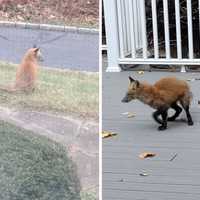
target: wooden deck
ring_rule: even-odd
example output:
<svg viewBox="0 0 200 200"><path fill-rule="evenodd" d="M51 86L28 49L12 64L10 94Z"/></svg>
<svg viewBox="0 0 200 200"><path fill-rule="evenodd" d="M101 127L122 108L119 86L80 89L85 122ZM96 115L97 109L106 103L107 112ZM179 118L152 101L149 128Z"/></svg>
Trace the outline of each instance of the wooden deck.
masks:
<svg viewBox="0 0 200 200"><path fill-rule="evenodd" d="M119 73L103 73L103 130L107 130L117 132L119 136L107 139L103 139L103 200L196 200L200 199L200 105L197 103L200 98L200 81L187 82L191 85L194 97L191 107L191 111L194 122L194 126L188 126L182 119L175 122L168 123L168 129L162 132L157 131L158 126L153 120L151 116L153 110L149 107L137 101L126 104L120 103L126 91L128 83L128 76L132 75L140 80L144 80L152 83L161 78L170 75L176 76L183 79L187 79L196 77L200 78L200 73L186 73L149 72L140 75L135 72L123 72ZM144 151L152 151L158 155L153 158L142 160L137 156ZM128 118L121 114L125 112L133 112L137 115L133 118ZM186 119L184 111L179 118ZM170 161L176 153L178 156L172 161ZM140 176L141 173L145 173L149 176Z"/></svg>

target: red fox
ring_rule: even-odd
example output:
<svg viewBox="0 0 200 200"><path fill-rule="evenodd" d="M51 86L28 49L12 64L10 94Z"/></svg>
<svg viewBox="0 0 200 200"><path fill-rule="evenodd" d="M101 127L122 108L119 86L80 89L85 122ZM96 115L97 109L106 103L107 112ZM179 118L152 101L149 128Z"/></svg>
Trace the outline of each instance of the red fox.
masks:
<svg viewBox="0 0 200 200"><path fill-rule="evenodd" d="M161 126L158 127L158 130L165 130L167 127L167 121L173 121L179 116L183 109L177 104L178 102L182 106L186 113L188 122L188 125L193 125L193 121L189 109L190 103L192 98L192 94L186 81L180 80L174 77L167 77L161 79L153 85L146 83L140 82L137 80L135 80L131 77L129 77L130 82L128 87L128 91L125 96L122 100L122 102L129 102L132 100L137 99L146 104L157 110L153 113L153 117ZM168 112L169 107L175 110L175 114L168 118ZM161 114L162 120L159 117Z"/></svg>
<svg viewBox="0 0 200 200"><path fill-rule="evenodd" d="M35 83L37 78L38 64L38 60L42 59L41 58L40 48L30 48L25 54L22 60L20 65L18 66L16 74L16 79L14 84L10 86L4 87L6 86L1 86L0 89L8 92L21 91L29 91L34 89L35 87Z"/></svg>

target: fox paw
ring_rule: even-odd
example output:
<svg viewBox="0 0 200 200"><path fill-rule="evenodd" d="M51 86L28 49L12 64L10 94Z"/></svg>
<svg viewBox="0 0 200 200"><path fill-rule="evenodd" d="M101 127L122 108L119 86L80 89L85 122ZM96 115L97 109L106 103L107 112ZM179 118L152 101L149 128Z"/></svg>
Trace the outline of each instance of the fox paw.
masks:
<svg viewBox="0 0 200 200"><path fill-rule="evenodd" d="M194 124L193 121L189 121L188 124L190 126L192 126Z"/></svg>
<svg viewBox="0 0 200 200"><path fill-rule="evenodd" d="M159 126L158 129L159 131L163 131L163 130L167 129L167 127L162 125L163 126Z"/></svg>

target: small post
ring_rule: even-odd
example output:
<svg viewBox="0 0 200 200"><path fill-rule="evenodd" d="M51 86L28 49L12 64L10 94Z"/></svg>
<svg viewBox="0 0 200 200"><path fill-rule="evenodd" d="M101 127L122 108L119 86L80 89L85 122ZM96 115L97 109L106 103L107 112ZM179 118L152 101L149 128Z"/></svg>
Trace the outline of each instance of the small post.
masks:
<svg viewBox="0 0 200 200"><path fill-rule="evenodd" d="M119 43L118 32L118 28L117 23L118 25L117 18L118 18L117 13L117 9L116 0L105 0L103 1L104 5L104 11L105 23L106 33L107 47L108 65L107 69L105 70L108 72L120 72L121 70L121 69L118 62L119 56Z"/></svg>

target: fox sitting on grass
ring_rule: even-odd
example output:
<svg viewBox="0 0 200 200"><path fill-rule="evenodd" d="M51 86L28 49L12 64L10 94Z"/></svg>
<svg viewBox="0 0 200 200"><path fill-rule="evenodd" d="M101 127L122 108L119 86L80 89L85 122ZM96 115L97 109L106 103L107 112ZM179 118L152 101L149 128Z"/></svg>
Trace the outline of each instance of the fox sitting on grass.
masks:
<svg viewBox="0 0 200 200"><path fill-rule="evenodd" d="M20 64L17 69L15 82L13 85L7 86L0 86L0 90L7 91L7 92L24 91L29 91L34 90L37 77L38 65L38 61L41 60L41 56L40 49L35 47L30 49L25 53L25 54Z"/></svg>
<svg viewBox="0 0 200 200"><path fill-rule="evenodd" d="M186 113L189 126L193 125L193 121L189 111L189 108L192 97L192 94L186 81L180 80L174 77L167 77L161 79L153 85L152 85L135 80L131 77L129 77L130 82L128 87L128 91L125 96L122 100L122 102L129 102L132 100L137 99L146 104L157 110L153 113L153 117L161 126L158 127L158 130L165 130L167 127L167 121L174 121L179 116L183 109L177 104L178 102L182 106ZM168 109L171 108L175 110L175 114L168 118ZM162 120L159 117L161 114Z"/></svg>

